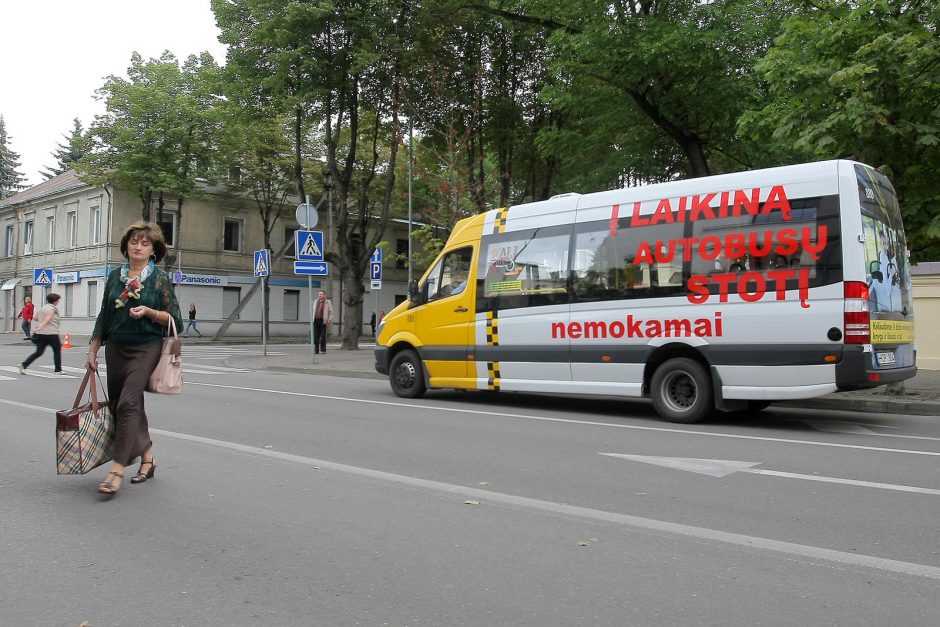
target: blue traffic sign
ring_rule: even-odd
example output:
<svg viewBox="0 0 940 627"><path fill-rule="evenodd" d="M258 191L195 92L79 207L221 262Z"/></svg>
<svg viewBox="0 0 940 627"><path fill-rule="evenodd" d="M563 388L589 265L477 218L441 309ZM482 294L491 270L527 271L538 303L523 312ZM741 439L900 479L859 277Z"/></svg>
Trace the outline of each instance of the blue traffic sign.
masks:
<svg viewBox="0 0 940 627"><path fill-rule="evenodd" d="M294 261L294 274L301 275L324 276L328 275L329 271L329 264L321 261L316 262L306 261Z"/></svg>
<svg viewBox="0 0 940 627"><path fill-rule="evenodd" d="M253 264L255 277L267 277L270 273L270 257L268 249L254 250L254 260Z"/></svg>
<svg viewBox="0 0 940 627"><path fill-rule="evenodd" d="M295 243L296 259L300 261L323 261L324 257L323 236L323 231L315 231L299 230L295 232Z"/></svg>
<svg viewBox="0 0 940 627"><path fill-rule="evenodd" d="M53 270L50 268L36 268L34 271L34 285L39 286L51 286L53 281Z"/></svg>
<svg viewBox="0 0 940 627"><path fill-rule="evenodd" d="M370 262L370 279L374 281L375 280L382 280L382 266L381 262L376 262L372 261L374 262Z"/></svg>
<svg viewBox="0 0 940 627"><path fill-rule="evenodd" d="M378 246L374 251L369 262L382 264L383 258L382 249Z"/></svg>

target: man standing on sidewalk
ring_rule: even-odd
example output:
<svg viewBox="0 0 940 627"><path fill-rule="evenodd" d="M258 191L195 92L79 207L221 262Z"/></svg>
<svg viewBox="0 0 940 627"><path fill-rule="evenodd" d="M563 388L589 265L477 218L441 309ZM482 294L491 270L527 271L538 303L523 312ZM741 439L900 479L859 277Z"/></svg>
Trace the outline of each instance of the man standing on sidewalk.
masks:
<svg viewBox="0 0 940 627"><path fill-rule="evenodd" d="M315 354L326 352L326 340L328 329L332 323L333 315L333 307L331 301L325 298L325 292L319 291L317 299L314 304L313 319L314 323L313 328L314 333L313 338Z"/></svg>

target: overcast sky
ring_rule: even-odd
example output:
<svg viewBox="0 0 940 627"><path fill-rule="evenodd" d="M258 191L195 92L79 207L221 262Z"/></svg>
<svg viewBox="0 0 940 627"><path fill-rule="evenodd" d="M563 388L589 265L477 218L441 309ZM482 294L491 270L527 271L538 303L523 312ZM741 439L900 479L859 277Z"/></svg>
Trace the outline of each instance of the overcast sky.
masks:
<svg viewBox="0 0 940 627"><path fill-rule="evenodd" d="M225 47L217 41L219 33L208 0L3 0L0 12L0 112L4 118L11 149L20 155L21 170L30 186L45 180L39 172L56 164L52 154L72 127L74 118L78 117L86 130L96 114L103 113L103 104L94 99L94 92L104 84L106 75L126 76L132 52L137 51L146 59L157 57L168 49L181 60L192 54L208 50L219 64L224 64Z"/></svg>

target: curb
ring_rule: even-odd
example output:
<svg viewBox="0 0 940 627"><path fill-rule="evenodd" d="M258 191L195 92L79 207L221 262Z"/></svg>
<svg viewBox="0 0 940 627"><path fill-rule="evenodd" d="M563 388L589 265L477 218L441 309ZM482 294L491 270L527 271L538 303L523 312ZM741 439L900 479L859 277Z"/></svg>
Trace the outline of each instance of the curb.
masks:
<svg viewBox="0 0 940 627"><path fill-rule="evenodd" d="M896 401L859 399L833 399L825 397L795 401L783 401L774 404L781 407L834 410L875 413L901 414L936 417L940 415L940 402L931 401L913 402L901 400Z"/></svg>
<svg viewBox="0 0 940 627"><path fill-rule="evenodd" d="M387 376L379 374L378 372L368 372L356 370L339 370L320 368L310 368L287 366L264 366L256 369L261 370L279 372L286 372L313 375L322 375L365 379L386 380Z"/></svg>

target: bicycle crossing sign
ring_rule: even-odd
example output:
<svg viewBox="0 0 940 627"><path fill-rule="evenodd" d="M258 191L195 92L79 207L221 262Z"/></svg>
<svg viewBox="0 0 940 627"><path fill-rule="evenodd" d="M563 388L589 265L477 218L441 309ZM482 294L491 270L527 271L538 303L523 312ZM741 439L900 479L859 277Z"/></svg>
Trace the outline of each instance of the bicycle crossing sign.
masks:
<svg viewBox="0 0 940 627"><path fill-rule="evenodd" d="M323 231L317 231L299 230L295 232L295 241L296 259L300 261L324 261Z"/></svg>
<svg viewBox="0 0 940 627"><path fill-rule="evenodd" d="M51 286L53 281L53 270L50 268L36 268L34 271L34 285L39 286Z"/></svg>
<svg viewBox="0 0 940 627"><path fill-rule="evenodd" d="M268 249L254 250L254 277L265 277L270 275L270 255Z"/></svg>

